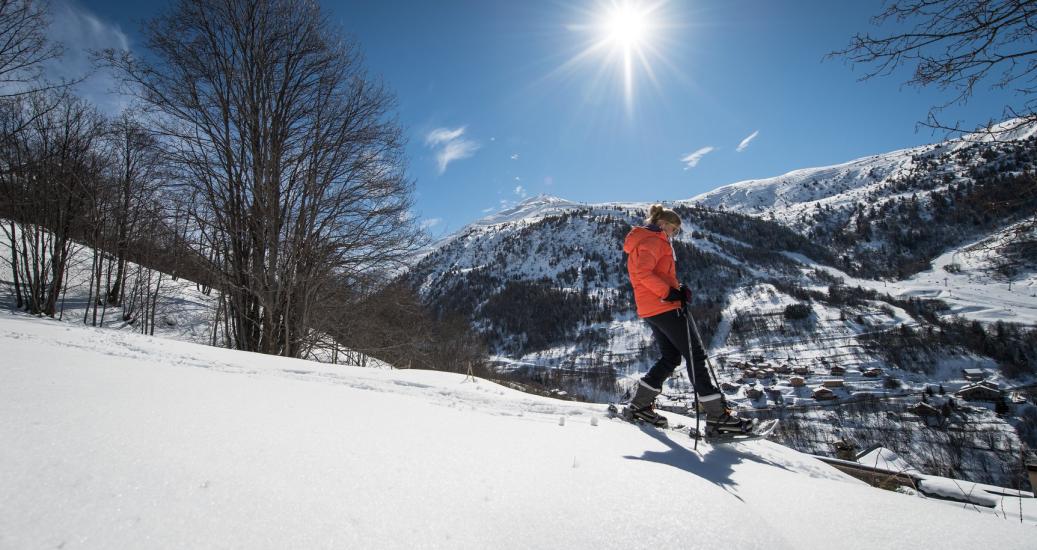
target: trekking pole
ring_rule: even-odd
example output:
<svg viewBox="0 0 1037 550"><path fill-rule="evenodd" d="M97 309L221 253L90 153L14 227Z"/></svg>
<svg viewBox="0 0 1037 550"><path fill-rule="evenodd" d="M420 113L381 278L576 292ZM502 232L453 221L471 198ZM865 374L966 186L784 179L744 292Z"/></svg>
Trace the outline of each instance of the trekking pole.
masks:
<svg viewBox="0 0 1037 550"><path fill-rule="evenodd" d="M710 360L705 347L698 330L697 325L690 311L690 306L686 306L686 322L689 327L689 331L693 333L697 342L705 357L705 361L714 384L718 391L720 390L720 383ZM690 337L689 339L689 347L690 345Z"/></svg>
<svg viewBox="0 0 1037 550"><path fill-rule="evenodd" d="M689 352L689 356L687 357L688 365L687 370L690 374L694 398L693 405L695 409L696 425L696 435L693 447L697 452L697 445L702 436L700 425L700 421L699 398L697 388L695 370L693 364L693 354L691 348L691 323L687 321L690 317L690 308L687 303L683 303L683 308L686 319L686 333ZM696 331L696 338L698 338L697 329Z"/></svg>

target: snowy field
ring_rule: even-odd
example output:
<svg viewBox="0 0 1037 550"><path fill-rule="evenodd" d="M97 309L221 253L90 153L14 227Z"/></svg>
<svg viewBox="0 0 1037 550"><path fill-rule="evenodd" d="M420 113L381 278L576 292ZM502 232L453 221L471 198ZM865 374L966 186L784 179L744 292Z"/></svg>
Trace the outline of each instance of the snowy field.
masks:
<svg viewBox="0 0 1037 550"><path fill-rule="evenodd" d="M603 417L603 406L543 399L451 373L354 368L257 355L116 331L82 327L0 312L0 496L0 548L739 548L885 548L922 546L1034 548L1037 509L1029 498L1000 509L977 508L874 489L804 455L766 441L719 448L701 443L697 452L684 434L637 427ZM1024 522L1010 509L1022 505Z"/></svg>

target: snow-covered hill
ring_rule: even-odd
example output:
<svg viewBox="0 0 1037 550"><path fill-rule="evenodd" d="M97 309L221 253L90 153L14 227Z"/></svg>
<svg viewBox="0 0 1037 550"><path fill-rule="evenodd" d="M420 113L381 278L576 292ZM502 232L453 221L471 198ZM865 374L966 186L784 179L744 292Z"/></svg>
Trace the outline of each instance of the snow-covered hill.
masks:
<svg viewBox="0 0 1037 550"><path fill-rule="evenodd" d="M1010 120L992 128L991 133L971 134L952 140L870 156L831 166L799 169L774 177L732 183L694 197L688 201L712 208L771 217L789 225L795 225L804 213L820 206L836 208L857 205L883 184L910 174L925 161L938 162L942 173L959 176L969 165L972 155L956 155L971 149L983 150L989 145L999 142L1008 144L1023 142L1037 135L1037 124L1018 127ZM1000 131L998 127L1009 127L1013 130Z"/></svg>
<svg viewBox="0 0 1037 550"><path fill-rule="evenodd" d="M95 263L98 259L94 249L78 243L71 243L69 247L67 268L63 278L62 296L55 316L67 322L107 327L120 330L141 332L146 329L157 336L200 343L213 342L212 327L217 303L216 298L192 281L171 276L128 261L126 271L127 297L123 305L113 305L102 299L97 299ZM0 218L0 307L15 309L14 275L11 263L11 241L19 242L22 237L22 226ZM45 272L51 268L49 252L45 246L41 246L40 256L37 261L37 269ZM144 296L153 301L155 325L150 327L141 319L146 316ZM20 261L25 261L24 251L19 250ZM113 264L112 259L107 256L101 260Z"/></svg>
<svg viewBox="0 0 1037 550"><path fill-rule="evenodd" d="M873 489L801 453L765 441L720 448L701 443L696 453L686 435L638 428L603 417L603 406L563 402L519 393L486 381L440 372L358 369L259 355L2 313L0 317L0 442L1 548L532 548L831 548L865 549L922 546L1032 548L1035 500L1008 498L999 508L979 508Z"/></svg>

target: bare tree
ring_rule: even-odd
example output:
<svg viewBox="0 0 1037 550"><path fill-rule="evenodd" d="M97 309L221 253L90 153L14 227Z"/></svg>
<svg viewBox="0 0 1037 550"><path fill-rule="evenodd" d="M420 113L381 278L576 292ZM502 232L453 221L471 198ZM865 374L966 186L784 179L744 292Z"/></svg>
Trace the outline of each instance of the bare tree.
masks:
<svg viewBox="0 0 1037 550"><path fill-rule="evenodd" d="M125 114L113 123L110 136L114 172L113 177L117 183L117 205L114 217L115 233L115 243L114 250L116 271L108 288L107 299L111 305L122 305L125 286L127 257L131 237L140 220L143 210L153 199L153 192L164 180L164 165L155 138L139 121Z"/></svg>
<svg viewBox="0 0 1037 550"><path fill-rule="evenodd" d="M913 75L905 84L920 87L934 86L951 91L953 97L946 102L932 107L923 125L955 133L967 131L959 123L949 124L940 120L940 112L952 104L966 104L980 86L1014 92L1020 100L1004 107L1003 118L1017 119L1004 131L1037 121L1035 92L1037 88L1037 0L894 0L887 3L884 11L873 19L874 24L898 29L890 34L876 36L866 33L857 34L846 49L834 52L828 55L844 57L853 63L869 67L862 80L889 75L904 66L913 68Z"/></svg>
<svg viewBox="0 0 1037 550"><path fill-rule="evenodd" d="M316 3L302 0L179 0L163 15L147 23L142 36L153 57L139 60L124 52L107 51L103 59L136 88L153 113L166 152L185 187L195 190L201 202L196 211L201 255L213 252L235 346L242 349L297 357L306 346L320 308L327 307L337 285L373 271L385 273L404 260L420 241L418 231L409 220L411 182L405 177L401 132L390 114L394 98L365 74L358 50L323 18Z"/></svg>
<svg viewBox="0 0 1037 550"><path fill-rule="evenodd" d="M97 154L97 143L103 132L103 119L93 108L63 92L35 92L16 101L5 103L0 115L0 160L0 191L12 220L22 225L3 229L16 251L12 249L12 266L17 274L16 293L21 295L24 309L51 316L56 313L76 235L85 233L86 214L97 200L102 183L102 160ZM22 128L16 132L7 132L13 128Z"/></svg>
<svg viewBox="0 0 1037 550"><path fill-rule="evenodd" d="M61 55L62 49L59 45L48 41L46 34L48 22L45 3L31 0L0 0L0 97L7 97L24 94L47 87L41 79L44 63Z"/></svg>

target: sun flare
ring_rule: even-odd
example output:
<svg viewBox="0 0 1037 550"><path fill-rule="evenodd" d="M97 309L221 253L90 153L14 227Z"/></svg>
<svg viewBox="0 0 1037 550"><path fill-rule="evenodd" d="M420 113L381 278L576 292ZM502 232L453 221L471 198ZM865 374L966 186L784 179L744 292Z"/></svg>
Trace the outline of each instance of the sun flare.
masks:
<svg viewBox="0 0 1037 550"><path fill-rule="evenodd" d="M652 64L653 60L664 60L659 48L666 26L661 12L666 0L604 0L596 4L595 11L587 13L588 21L572 28L585 32L589 43L568 65L596 58L602 61L599 78L611 74L620 83L627 113L632 115L634 99L635 82L643 73L658 86Z"/></svg>
<svg viewBox="0 0 1037 550"><path fill-rule="evenodd" d="M623 48L634 48L647 39L650 26L646 12L631 4L614 5L604 18L602 27L605 35L605 39L614 43Z"/></svg>

